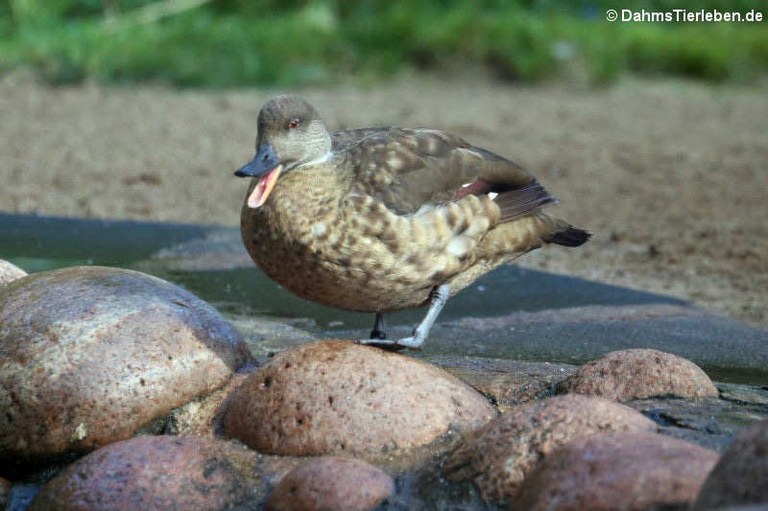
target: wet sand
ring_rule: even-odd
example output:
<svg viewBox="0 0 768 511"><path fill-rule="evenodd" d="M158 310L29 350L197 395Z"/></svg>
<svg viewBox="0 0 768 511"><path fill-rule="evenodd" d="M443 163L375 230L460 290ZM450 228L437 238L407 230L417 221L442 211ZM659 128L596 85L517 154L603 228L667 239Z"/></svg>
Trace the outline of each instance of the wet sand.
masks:
<svg viewBox="0 0 768 511"><path fill-rule="evenodd" d="M706 85L681 81L625 79L609 89L589 90L553 84L535 87L510 85L472 76L453 82L436 77L406 77L366 88L347 86L303 92L325 117L330 129L376 125L429 126L451 131L516 161L531 170L563 203L551 211L594 233L592 242L576 250L554 247L532 253L518 261L523 266L672 295L763 327L768 327L768 101L765 89ZM275 90L185 91L147 86L109 88L92 85L62 88L46 87L23 71L0 77L0 180L0 212L237 225L247 183L232 176L232 171L252 156L256 112Z"/></svg>

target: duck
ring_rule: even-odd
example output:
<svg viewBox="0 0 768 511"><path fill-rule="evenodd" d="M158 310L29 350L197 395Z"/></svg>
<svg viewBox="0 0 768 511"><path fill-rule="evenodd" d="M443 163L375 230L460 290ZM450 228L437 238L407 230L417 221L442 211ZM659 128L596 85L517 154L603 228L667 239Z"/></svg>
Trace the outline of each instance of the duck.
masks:
<svg viewBox="0 0 768 511"><path fill-rule="evenodd" d="M536 178L513 161L442 130L425 128L379 127L329 131L317 110L302 96L290 94L273 97L264 104L258 115L254 158L235 172L236 177L252 178L241 210L240 224L243 243L256 265L269 277L299 297L339 309L376 314L370 337L356 342L393 350L421 348L447 300L493 269L545 245L580 246L590 238L590 233L544 212L545 207L557 203ZM397 339L386 337L386 316L393 311L424 307L428 311L409 336Z"/></svg>

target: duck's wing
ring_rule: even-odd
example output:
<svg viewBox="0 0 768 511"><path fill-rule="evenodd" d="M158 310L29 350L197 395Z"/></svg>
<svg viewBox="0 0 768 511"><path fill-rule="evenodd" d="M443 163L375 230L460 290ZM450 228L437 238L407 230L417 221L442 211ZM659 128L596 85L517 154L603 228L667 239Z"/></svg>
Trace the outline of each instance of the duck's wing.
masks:
<svg viewBox="0 0 768 511"><path fill-rule="evenodd" d="M371 128L363 128L342 130L331 132L332 145L333 151L344 151L353 145L358 144L364 139L373 135L384 134L394 128L390 128L373 127Z"/></svg>
<svg viewBox="0 0 768 511"><path fill-rule="evenodd" d="M532 176L514 162L484 149L473 146L459 137L438 130L395 128L367 128L332 133L334 149L345 157L347 166L353 167L355 191L367 194L384 203L391 211L402 215L413 214L425 206L443 204L461 199L467 195L497 194L495 200L501 209L501 219L505 220L528 213L545 204L554 201Z"/></svg>

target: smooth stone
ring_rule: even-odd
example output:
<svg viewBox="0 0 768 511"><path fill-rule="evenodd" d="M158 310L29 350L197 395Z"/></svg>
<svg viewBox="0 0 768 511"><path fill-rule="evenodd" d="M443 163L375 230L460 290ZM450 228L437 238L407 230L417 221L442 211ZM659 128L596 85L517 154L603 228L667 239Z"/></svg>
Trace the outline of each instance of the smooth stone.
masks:
<svg viewBox="0 0 768 511"><path fill-rule="evenodd" d="M182 288L157 278L133 271L101 267L73 267L31 275L0 288L0 410L0 461L32 462L70 452L86 452L118 440L129 438L142 427L196 397L208 394L226 383L234 372L250 355L236 332L215 309Z"/></svg>
<svg viewBox="0 0 768 511"><path fill-rule="evenodd" d="M737 434L757 421L768 419L768 406L757 403L734 402L726 399L710 398L703 398L695 400L663 397L629 401L624 404L640 412L658 424L660 433L687 441L722 453L730 445ZM768 390L762 390L763 397L768 397ZM759 399L758 389L747 389L754 391Z"/></svg>
<svg viewBox="0 0 768 511"><path fill-rule="evenodd" d="M394 456L410 449L425 446L445 435L462 434L476 429L492 418L496 412L483 396L453 376L438 368L405 355L343 341L328 340L308 344L282 352L247 378L228 402L224 417L224 433L264 453L291 455L316 455L346 453Z"/></svg>
<svg viewBox="0 0 768 511"><path fill-rule="evenodd" d="M597 396L621 402L660 396L673 396L692 399L718 396L718 391L714 384L704 371L692 362L675 355L651 349L628 349L609 353L578 368L576 372L558 385L558 393L564 394L573 393Z"/></svg>
<svg viewBox="0 0 768 511"><path fill-rule="evenodd" d="M114 443L93 452L69 466L45 485L30 506L29 511L68 511L92 509L137 510L147 511L172 509L219 510L239 506L238 509L255 509L267 492L267 486L259 474L259 456L241 445L221 440L170 436L140 436L131 439Z"/></svg>
<svg viewBox="0 0 768 511"><path fill-rule="evenodd" d="M0 259L0 286L7 284L22 277L27 276L27 272L15 265L3 259Z"/></svg>
<svg viewBox="0 0 768 511"><path fill-rule="evenodd" d="M701 489L693 508L697 511L761 503L768 504L768 420L763 420L742 431L725 451Z"/></svg>
<svg viewBox="0 0 768 511"><path fill-rule="evenodd" d="M631 408L605 399L574 394L554 397L520 406L500 416L475 432L457 449L453 452L444 465L444 474L453 481L473 480L485 501L499 503L511 501L515 498L524 479L536 466L538 462L559 447L575 438L605 432L656 432L656 424Z"/></svg>
<svg viewBox="0 0 768 511"><path fill-rule="evenodd" d="M456 376L486 396L500 411L504 412L523 403L552 396L557 384L575 372L576 366L545 362L534 362L461 356L430 356L423 359L434 364Z"/></svg>
<svg viewBox="0 0 768 511"><path fill-rule="evenodd" d="M768 411L768 385L761 387L750 385L743 385L727 383L717 383L719 394L721 399L742 405L763 407Z"/></svg>
<svg viewBox="0 0 768 511"><path fill-rule="evenodd" d="M323 510L346 511L362 511L374 509L382 503L395 489L394 480L382 470L364 461L351 458L329 457L321 457L312 460L298 467L284 477L271 493L266 503L266 510L271 511L318 511Z"/></svg>
<svg viewBox="0 0 768 511"><path fill-rule="evenodd" d="M559 448L546 457L524 481L518 496L510 509L522 511L578 511L582 510L611 511L618 509L629 511L643 511L649 509L686 509L695 498L701 486L720 456L716 452L674 438L652 433L607 433L578 438Z"/></svg>
<svg viewBox="0 0 768 511"><path fill-rule="evenodd" d="M189 402L173 410L169 414L163 430L164 434L213 438L222 434L222 421L224 405L235 391L255 368L250 365L240 370L221 388L207 395Z"/></svg>

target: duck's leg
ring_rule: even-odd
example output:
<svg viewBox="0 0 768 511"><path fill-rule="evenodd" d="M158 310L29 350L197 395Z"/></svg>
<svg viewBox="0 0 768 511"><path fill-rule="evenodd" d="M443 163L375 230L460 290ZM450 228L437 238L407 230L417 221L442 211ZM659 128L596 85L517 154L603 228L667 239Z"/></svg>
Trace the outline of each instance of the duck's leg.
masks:
<svg viewBox="0 0 768 511"><path fill-rule="evenodd" d="M370 334L370 339L375 340L386 340L386 314L382 312L377 312L375 317L375 321L374 326Z"/></svg>
<svg viewBox="0 0 768 511"><path fill-rule="evenodd" d="M449 296L449 288L446 283L433 289L430 295L430 303L428 311L424 318L414 330L410 337L395 340L379 339L362 340L357 342L363 344L371 345L387 349L399 350L405 348L418 349L422 346L428 335L433 325L446 303ZM376 332L381 320L378 313L376 323L374 327L374 332Z"/></svg>
<svg viewBox="0 0 768 511"><path fill-rule="evenodd" d="M428 336L431 329L436 320L446 303L450 294L448 284L443 284L433 289L430 295L430 303L428 311L424 318L414 330L412 336L394 341L397 345L414 349L420 348Z"/></svg>

